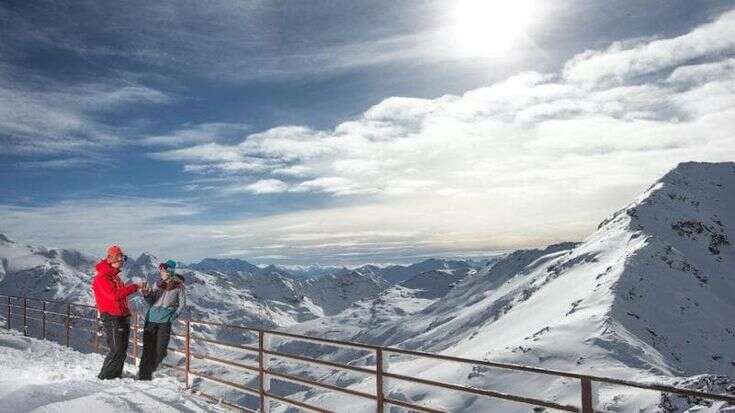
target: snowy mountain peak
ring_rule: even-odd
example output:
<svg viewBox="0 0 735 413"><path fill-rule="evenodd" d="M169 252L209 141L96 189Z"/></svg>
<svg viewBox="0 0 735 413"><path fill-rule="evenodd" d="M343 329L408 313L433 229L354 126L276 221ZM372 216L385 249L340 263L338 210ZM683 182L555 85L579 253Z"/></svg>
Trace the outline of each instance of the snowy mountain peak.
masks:
<svg viewBox="0 0 735 413"><path fill-rule="evenodd" d="M735 247L735 164L684 163L667 173L633 202L604 221L597 230L580 243L563 243L540 249L512 252L473 276L462 277L441 299L425 300L400 284L389 289L377 299L359 301L339 315L298 325L298 331L427 351L440 351L444 354L639 380L684 382L735 376ZM526 389L529 381L481 368L459 367L451 369L431 368L433 379L520 394ZM660 401L654 393L621 393L620 389L599 387L596 395L605 411L653 411ZM579 398L576 388L572 392L564 379L536 378L535 387L546 389L546 397L575 403ZM420 374L432 367L419 361L401 362L401 370ZM442 397L438 391L426 394L424 389L403 388L405 397L431 398ZM527 411L496 408L481 411ZM461 411L465 406L458 402L452 409ZM438 269L431 276L441 277Z"/></svg>
<svg viewBox="0 0 735 413"><path fill-rule="evenodd" d="M241 272L253 274L256 274L260 272L260 268L244 260L228 258L206 258L197 263L193 263L187 266L189 268L200 271L215 271L223 273L230 273Z"/></svg>
<svg viewBox="0 0 735 413"><path fill-rule="evenodd" d="M139 254L141 255L138 258L134 260L135 265L142 266L153 266L157 267L160 261L157 257L149 253L144 253Z"/></svg>

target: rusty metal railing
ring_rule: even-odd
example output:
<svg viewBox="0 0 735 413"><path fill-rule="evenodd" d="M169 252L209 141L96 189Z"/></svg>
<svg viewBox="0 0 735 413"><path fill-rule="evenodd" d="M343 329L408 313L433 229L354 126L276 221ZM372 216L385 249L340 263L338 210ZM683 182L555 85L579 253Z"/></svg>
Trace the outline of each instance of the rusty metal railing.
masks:
<svg viewBox="0 0 735 413"><path fill-rule="evenodd" d="M203 320L179 320L184 334L172 333L172 337L183 340L183 349L168 347L170 351L184 356L184 367L167 363L163 365L183 374L187 388L191 388L193 379L197 378L251 395L259 399L259 410L254 410L200 390L193 391L199 396L240 411L258 413L268 412L271 400L311 411L326 413L333 412L321 407L270 392L269 381L275 379L303 386L327 390L365 399L375 403L377 412L382 413L387 406L398 406L414 411L433 413L445 413L441 409L390 397L385 391L385 379L391 379L498 399L571 412L594 413L592 383L603 383L676 394L708 400L723 401L735 405L735 396L711 393L657 384L643 383L626 380L520 365L464 358L382 346L313 337L274 330L232 325ZM448 383L386 371L384 357L394 354L494 368L540 374L579 380L580 402L579 406L562 404L552 401ZM70 330L85 330L73 324L73 320L84 320L93 323L87 329L94 334L93 349L98 352L107 347L99 343L100 331L100 320L97 314L93 319L74 313L75 307L94 311L94 307L88 305L27 297L0 295L0 299L5 298L7 328L12 329L12 316L23 317L22 332L28 336L28 319L41 322L42 338L46 338L47 323L64 325L64 339L66 346L70 345ZM375 377L375 394L313 380L293 374L276 371L268 367L269 357L308 363L335 369L366 374ZM373 352L375 363L375 368L356 366L295 354L287 353L269 348L268 343L271 337L277 337L316 344ZM258 387L254 388L191 368L191 359L202 359L225 367L246 370L258 376ZM258 347L213 339L192 334L192 325L198 325L231 329L252 333L257 336ZM248 352L257 355L257 364L245 364L203 352L192 351L192 345L194 341L217 345ZM129 355L135 362L139 360L140 323L138 314L134 314L132 325L133 354ZM48 304L61 305L65 309L64 313L47 310ZM63 323L47 319L48 315L65 317ZM28 311L41 313L41 318L29 317ZM41 308L29 306L28 302L42 303ZM12 312L13 308L20 309L20 313Z"/></svg>

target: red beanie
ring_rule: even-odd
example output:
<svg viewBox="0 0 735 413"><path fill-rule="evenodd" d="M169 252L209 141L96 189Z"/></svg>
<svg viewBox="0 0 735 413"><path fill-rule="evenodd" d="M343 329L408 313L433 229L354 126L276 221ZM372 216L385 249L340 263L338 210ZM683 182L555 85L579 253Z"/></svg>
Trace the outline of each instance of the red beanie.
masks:
<svg viewBox="0 0 735 413"><path fill-rule="evenodd" d="M118 246L117 245L113 245L107 248L107 256L110 257L116 256L118 255L122 255L123 253L122 249Z"/></svg>

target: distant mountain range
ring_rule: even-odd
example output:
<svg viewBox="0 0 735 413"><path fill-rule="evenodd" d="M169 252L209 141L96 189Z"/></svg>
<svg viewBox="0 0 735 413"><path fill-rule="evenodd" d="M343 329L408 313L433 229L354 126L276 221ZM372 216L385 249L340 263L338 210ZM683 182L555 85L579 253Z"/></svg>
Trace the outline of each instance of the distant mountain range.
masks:
<svg viewBox="0 0 735 413"><path fill-rule="evenodd" d="M260 267L239 259L206 258L195 264L183 264L176 270L185 276L188 285L191 310L195 316L219 320L223 322L271 327L286 326L316 318L336 314L361 299L377 295L390 286L422 272L454 268L469 268L470 264L460 261L431 259L407 266L394 265L385 267L370 265L355 268L315 266L285 268L273 265ZM90 284L98 258L70 249L54 249L18 244L0 233L0 293L88 303L92 303ZM145 278L152 283L158 278L158 265L163 260L144 252L136 259L128 261L123 270L123 279ZM133 308L144 309L141 297L135 296L130 300Z"/></svg>
<svg viewBox="0 0 735 413"><path fill-rule="evenodd" d="M266 267L260 267L241 259L221 258L206 258L197 263L186 264L186 268L204 272L217 272L227 274L273 275L288 276L296 278L317 278L325 276L349 273L354 271L360 274L370 274L381 277L391 284L399 283L410 278L415 275L423 272L444 269L470 268L474 267L481 268L493 262L498 258L491 258L480 261L472 260L455 260L432 258L426 259L420 262L408 265L394 265L380 266L372 264L352 268L333 266L310 265L306 266L282 266L270 265Z"/></svg>

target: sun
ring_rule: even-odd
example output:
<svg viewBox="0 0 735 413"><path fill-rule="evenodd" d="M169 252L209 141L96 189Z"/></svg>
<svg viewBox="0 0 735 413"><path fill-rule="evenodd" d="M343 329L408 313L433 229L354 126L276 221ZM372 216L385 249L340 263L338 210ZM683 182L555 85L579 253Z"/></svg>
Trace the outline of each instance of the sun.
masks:
<svg viewBox="0 0 735 413"><path fill-rule="evenodd" d="M462 54L477 56L493 56L510 50L524 32L530 20L532 5L530 0L461 0L456 3L454 11L453 28L454 43Z"/></svg>

